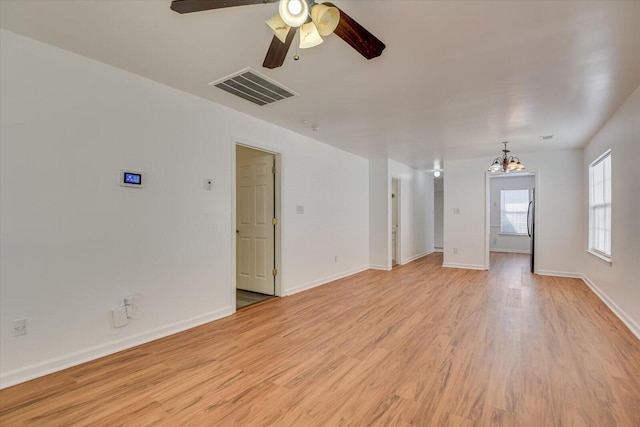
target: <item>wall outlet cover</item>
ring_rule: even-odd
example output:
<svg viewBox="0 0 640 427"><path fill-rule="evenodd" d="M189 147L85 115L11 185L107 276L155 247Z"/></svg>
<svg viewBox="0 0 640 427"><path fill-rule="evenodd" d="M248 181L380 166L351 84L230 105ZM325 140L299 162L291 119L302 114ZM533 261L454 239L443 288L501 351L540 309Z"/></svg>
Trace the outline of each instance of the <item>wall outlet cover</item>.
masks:
<svg viewBox="0 0 640 427"><path fill-rule="evenodd" d="M126 305L126 317L130 319L138 319L142 318L142 311L139 305L135 304L130 304L132 305Z"/></svg>
<svg viewBox="0 0 640 427"><path fill-rule="evenodd" d="M25 318L20 318L22 319L17 319L13 320L13 323L12 336L16 337L19 336L26 335L27 333L27 324L26 326L27 319Z"/></svg>
<svg viewBox="0 0 640 427"><path fill-rule="evenodd" d="M128 321L126 309L127 307L123 306L112 309L111 314L112 312L112 323L114 328L119 328L127 325Z"/></svg>

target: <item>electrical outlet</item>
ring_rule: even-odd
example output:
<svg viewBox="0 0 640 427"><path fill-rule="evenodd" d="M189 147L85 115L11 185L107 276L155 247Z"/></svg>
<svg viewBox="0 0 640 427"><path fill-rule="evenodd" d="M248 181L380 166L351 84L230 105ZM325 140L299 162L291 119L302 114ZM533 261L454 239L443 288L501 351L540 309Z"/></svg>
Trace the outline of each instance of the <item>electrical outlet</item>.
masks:
<svg viewBox="0 0 640 427"><path fill-rule="evenodd" d="M334 262L336 262L337 264L338 260L337 254L334 258Z"/></svg>
<svg viewBox="0 0 640 427"><path fill-rule="evenodd" d="M206 190L212 190L213 180L209 178L205 178L203 181L203 188Z"/></svg>
<svg viewBox="0 0 640 427"><path fill-rule="evenodd" d="M125 305L111 310L112 318L112 324L114 328L119 328L127 325L128 321L127 314Z"/></svg>
<svg viewBox="0 0 640 427"><path fill-rule="evenodd" d="M497 238L493 238L493 243L494 245L497 244Z"/></svg>
<svg viewBox="0 0 640 427"><path fill-rule="evenodd" d="M458 248L453 248L453 254L458 254Z"/></svg>
<svg viewBox="0 0 640 427"><path fill-rule="evenodd" d="M12 335L15 337L25 335L27 334L27 320L26 318L23 318L19 319L14 319L13 322L13 326Z"/></svg>
<svg viewBox="0 0 640 427"><path fill-rule="evenodd" d="M142 299L140 294L134 294L124 298L124 302L126 310L126 314L127 318L132 319L140 319L143 315L141 305L141 299Z"/></svg>

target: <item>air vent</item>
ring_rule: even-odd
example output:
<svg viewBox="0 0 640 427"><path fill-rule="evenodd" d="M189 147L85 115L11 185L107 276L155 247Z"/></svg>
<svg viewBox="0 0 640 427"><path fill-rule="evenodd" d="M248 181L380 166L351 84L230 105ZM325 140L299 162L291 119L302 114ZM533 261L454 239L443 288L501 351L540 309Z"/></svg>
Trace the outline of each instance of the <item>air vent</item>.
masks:
<svg viewBox="0 0 640 427"><path fill-rule="evenodd" d="M549 140L553 139L554 135L545 135L540 137L541 140Z"/></svg>
<svg viewBox="0 0 640 427"><path fill-rule="evenodd" d="M299 94L268 78L262 75L250 68L245 69L216 81L209 83L209 85L214 86L234 95L261 106L286 99L295 96L299 96Z"/></svg>

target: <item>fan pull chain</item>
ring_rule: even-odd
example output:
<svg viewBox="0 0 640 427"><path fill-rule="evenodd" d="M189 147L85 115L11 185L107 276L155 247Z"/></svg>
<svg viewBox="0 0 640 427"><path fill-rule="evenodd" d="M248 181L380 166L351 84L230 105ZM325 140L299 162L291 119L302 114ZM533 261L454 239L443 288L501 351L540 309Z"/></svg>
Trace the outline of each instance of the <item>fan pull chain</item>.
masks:
<svg viewBox="0 0 640 427"><path fill-rule="evenodd" d="M296 30L296 33L298 37L298 41L296 44L296 52L293 58L297 62L300 58L298 54L298 52L300 41L300 28L299 26Z"/></svg>

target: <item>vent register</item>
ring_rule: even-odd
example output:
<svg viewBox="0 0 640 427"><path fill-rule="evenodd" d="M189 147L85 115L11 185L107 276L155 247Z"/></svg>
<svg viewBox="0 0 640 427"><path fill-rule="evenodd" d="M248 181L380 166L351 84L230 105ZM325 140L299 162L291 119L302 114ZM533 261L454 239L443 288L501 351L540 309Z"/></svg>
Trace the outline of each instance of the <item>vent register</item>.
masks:
<svg viewBox="0 0 640 427"><path fill-rule="evenodd" d="M296 96L300 95L250 68L245 69L216 81L209 83L210 86L214 86L234 95L261 106Z"/></svg>

